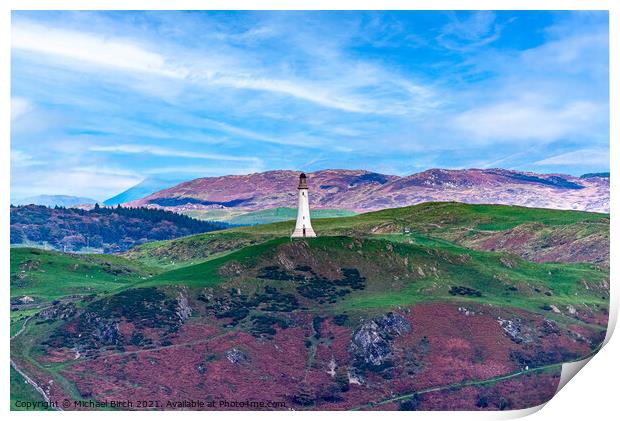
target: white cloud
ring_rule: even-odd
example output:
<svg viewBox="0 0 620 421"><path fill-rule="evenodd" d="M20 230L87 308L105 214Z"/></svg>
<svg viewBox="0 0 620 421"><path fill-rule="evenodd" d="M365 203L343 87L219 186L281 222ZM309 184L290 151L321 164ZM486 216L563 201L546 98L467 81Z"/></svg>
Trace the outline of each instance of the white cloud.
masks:
<svg viewBox="0 0 620 421"><path fill-rule="evenodd" d="M187 70L181 67L172 65L160 54L147 50L133 41L109 37L70 30L51 28L45 26L29 23L17 23L12 26L12 48L16 50L22 50L67 58L90 64L123 70L155 74L161 76L176 78L183 78L187 76Z"/></svg>
<svg viewBox="0 0 620 421"><path fill-rule="evenodd" d="M343 136L350 137L357 137L362 135L364 133L360 130L354 129L355 128L345 127L341 127L335 126L337 127L329 127L328 130L332 133Z"/></svg>
<svg viewBox="0 0 620 421"><path fill-rule="evenodd" d="M192 86L201 86L206 89L213 87L223 87L240 90L252 90L287 96L325 107L355 113L394 114L404 114L423 111L434 106L434 92L428 87L418 85L391 72L367 63L347 60L334 51L330 62L313 62L309 64L313 73L325 75L316 79L301 78L281 70L288 66L284 63L262 63L258 60L251 60L247 51L239 51L229 46L220 51L214 47L206 53L189 50L181 46L167 47L148 47L135 40L73 30L49 27L25 21L14 23L12 29L12 48L17 51L32 52L63 59L60 64L72 66L66 59L91 66L72 70L100 71L101 66L115 70L170 78ZM131 78L125 81L121 78L116 80L136 90L149 90L161 97L161 84L154 84L142 79L137 82ZM280 77L265 77L275 73L281 73ZM330 67L337 71L329 72Z"/></svg>
<svg viewBox="0 0 620 421"><path fill-rule="evenodd" d="M472 13L468 18L461 20L454 15L451 22L443 27L440 35L437 37L437 41L444 47L452 50L463 51L467 51L475 49L488 44L498 39L501 33L502 26L496 23L496 17L494 13L490 11L478 11Z"/></svg>
<svg viewBox="0 0 620 421"><path fill-rule="evenodd" d="M16 149L11 149L11 167L16 168L30 167L32 166L44 164L45 162L38 160L34 159L33 156L20 150Z"/></svg>
<svg viewBox="0 0 620 421"><path fill-rule="evenodd" d="M89 148L92 152L103 152L127 154L147 154L159 156L204 159L213 160L236 161L260 163L260 159L255 157L206 153L190 151L186 151L147 145L142 145L120 144L121 145L103 146L93 146Z"/></svg>
<svg viewBox="0 0 620 421"><path fill-rule="evenodd" d="M11 195L15 197L27 197L42 194L63 194L76 196L89 197L98 200L103 200L140 182L143 178L138 176L112 173L108 171L100 171L96 168L70 167L59 171L55 169L25 170L15 173L12 177L19 176L21 182L18 187L12 189Z"/></svg>
<svg viewBox="0 0 620 421"><path fill-rule="evenodd" d="M468 110L453 118L452 123L453 127L469 134L480 140L491 140L495 141L508 140L531 140L548 141L555 140L564 136L571 136L575 134L583 134L598 117L603 110L602 106L594 103L583 101L576 101L563 105L553 105L542 103L535 98L527 98L519 100L498 103Z"/></svg>
<svg viewBox="0 0 620 421"><path fill-rule="evenodd" d="M558 166L587 165L608 167L610 163L609 150L603 149L582 149L575 151L552 156L534 163L534 165L541 166L549 166L553 165Z"/></svg>
<svg viewBox="0 0 620 421"><path fill-rule="evenodd" d="M256 140L263 142L276 144L287 145L310 147L318 145L322 143L317 139L310 139L306 137L299 139L292 137L280 138L282 137L267 136L252 130L245 129L222 122L208 119L200 119L196 121L196 125L203 124L207 127L215 129L219 131L244 138Z"/></svg>
<svg viewBox="0 0 620 421"><path fill-rule="evenodd" d="M145 174L153 175L174 174L189 174L198 177L229 175L243 175L262 171L264 169L259 166L239 167L233 168L229 165L216 166L198 166L184 165L182 166L178 166L156 167L148 169Z"/></svg>
<svg viewBox="0 0 620 421"><path fill-rule="evenodd" d="M597 32L574 35L547 42L540 46L525 51L520 55L518 65L522 71L527 70L541 71L549 73L555 71L569 74L587 71L592 74L601 72L608 73L608 61L600 59L606 56L609 48L609 36L606 30Z"/></svg>
<svg viewBox="0 0 620 421"><path fill-rule="evenodd" d="M139 173L130 169L122 168L114 166L109 166L94 165L90 166L77 166L72 168L72 171L86 173L95 173L101 176L122 176L134 178L139 178L142 176Z"/></svg>
<svg viewBox="0 0 620 421"><path fill-rule="evenodd" d="M256 79L251 77L246 78L225 75L213 79L212 83L223 86L241 89L248 89L252 90L265 91L287 95L328 107L351 112L374 112L379 110L373 110L368 102L365 104L363 99L336 95L321 84L311 84L304 82L263 78Z"/></svg>
<svg viewBox="0 0 620 421"><path fill-rule="evenodd" d="M18 119L28 113L33 109L32 103L26 98L20 97L11 97L11 120L12 122Z"/></svg>

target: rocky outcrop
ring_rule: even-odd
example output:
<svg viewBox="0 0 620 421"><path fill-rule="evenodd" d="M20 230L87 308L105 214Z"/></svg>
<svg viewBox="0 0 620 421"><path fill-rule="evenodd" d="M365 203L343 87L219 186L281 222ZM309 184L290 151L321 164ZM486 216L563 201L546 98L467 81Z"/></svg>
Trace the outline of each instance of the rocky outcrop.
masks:
<svg viewBox="0 0 620 421"><path fill-rule="evenodd" d="M218 274L221 276L237 276L241 274L245 269L239 262L235 261L231 261L221 266L218 270Z"/></svg>
<svg viewBox="0 0 620 421"><path fill-rule="evenodd" d="M76 314L76 309L75 304L71 303L64 304L60 303L50 307L42 310L37 314L38 318L45 321L62 320L66 320L70 318Z"/></svg>
<svg viewBox="0 0 620 421"><path fill-rule="evenodd" d="M531 343L534 339L535 331L530 327L525 325L520 318L506 319L498 318L498 322L501 327L508 337L514 342L518 344L525 343Z"/></svg>
<svg viewBox="0 0 620 421"><path fill-rule="evenodd" d="M543 322L542 326L541 331L545 336L554 335L560 335L561 331L557 323L551 320L547 319L546 318Z"/></svg>
<svg viewBox="0 0 620 421"><path fill-rule="evenodd" d="M355 361L355 366L366 368L373 370L379 370L389 365L393 359L392 341L395 337L411 331L411 326L405 318L398 314L390 312L381 317L373 319L363 324L354 332L349 349Z"/></svg>
<svg viewBox="0 0 620 421"><path fill-rule="evenodd" d="M233 348L226 352L226 358L233 364L239 364L248 360L248 356L237 348Z"/></svg>
<svg viewBox="0 0 620 421"><path fill-rule="evenodd" d="M182 291L177 298L177 302L176 313L179 318L180 323L184 322L190 317L192 313L192 309L189 305L186 291Z"/></svg>
<svg viewBox="0 0 620 421"><path fill-rule="evenodd" d="M119 332L119 326L117 322L106 320L92 311L84 314L84 318L85 324L89 326L91 336L98 342L103 345L119 345L121 342L121 336Z"/></svg>

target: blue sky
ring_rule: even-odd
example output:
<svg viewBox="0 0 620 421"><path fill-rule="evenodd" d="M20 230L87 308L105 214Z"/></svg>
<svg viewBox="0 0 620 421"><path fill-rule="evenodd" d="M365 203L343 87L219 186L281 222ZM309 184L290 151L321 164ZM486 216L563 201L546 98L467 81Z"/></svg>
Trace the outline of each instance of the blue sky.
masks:
<svg viewBox="0 0 620 421"><path fill-rule="evenodd" d="M12 12L12 198L42 194L70 194L105 199L149 177L182 179L280 169L318 170L328 168L366 169L403 176L430 168L500 168L574 174L609 170L608 15L604 12L174 12Z"/></svg>

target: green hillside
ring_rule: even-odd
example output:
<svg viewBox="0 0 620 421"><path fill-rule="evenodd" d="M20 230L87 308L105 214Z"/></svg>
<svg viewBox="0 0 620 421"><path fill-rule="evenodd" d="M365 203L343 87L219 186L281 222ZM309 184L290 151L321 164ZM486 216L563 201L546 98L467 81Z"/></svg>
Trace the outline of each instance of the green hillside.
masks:
<svg viewBox="0 0 620 421"><path fill-rule="evenodd" d="M307 266L317 273L338 274L348 267L355 268L368 279L363 290L353 290L341 300L325 305L335 313L345 310L380 308L392 308L427 301L469 300L503 306L524 308L534 312L544 312L549 304L559 307L570 305L602 307L608 301L593 286L601 283L608 274L584 264L533 263L502 253L477 251L422 237L414 237L411 245L386 239L365 239L337 236L292 241L288 238L279 238L255 245L207 262L163 273L136 285L142 287L148 286L183 285L197 289L208 287L239 288L246 294L255 293L269 284L289 293L295 293L296 282L281 281L284 275L271 278L260 275L263 268L278 266L290 276L304 272L295 268L285 269L280 262L294 261L297 266Z"/></svg>
<svg viewBox="0 0 620 421"><path fill-rule="evenodd" d="M27 296L33 299L33 304L40 304L71 296L82 296L110 291L141 280L153 275L157 270L149 269L140 263L128 260L118 256L106 255L62 254L63 253L32 248L12 248L10 255L10 267L11 299Z"/></svg>
<svg viewBox="0 0 620 421"><path fill-rule="evenodd" d="M588 244L603 244L609 241L609 215L575 211L565 211L496 205L472 205L451 202L447 203L426 203L418 205L361 214L350 217L315 219L312 224L319 236L334 235L364 236L381 234L414 232L447 240L468 247L477 247L481 242L492 240L511 230L521 228L534 238L529 241L542 249L549 243L584 241ZM126 257L153 265L168 268L205 261L246 246L289 235L293 228L292 221L282 222L230 229L187 237L170 241L154 242L137 247L126 253Z"/></svg>
<svg viewBox="0 0 620 421"><path fill-rule="evenodd" d="M604 337L609 305L609 215L501 206L432 203L347 217L314 220L318 238L291 240L292 221L241 227L172 240L144 244L122 255L74 255L28 248L11 248L11 358L30 377L53 382L73 399L106 395L93 385L125 382L127 389L173 384L178 379L177 360L200 362L186 372L200 385L217 381L216 363L247 365L249 372L230 370L241 385L252 372L267 373L274 366L263 348L275 337L292 351L286 357L299 367L297 373L312 372L323 377L333 355L329 349L339 350L344 371L360 362L348 354L357 332L369 327L368 320L382 320L394 313L413 317L411 334L401 353L405 362L395 364L395 369L411 364L413 382L426 369L432 374L446 368L428 361L424 367L405 351L414 345L423 359L430 352L452 360L455 345L475 339L477 345L458 349L469 354L458 361L459 366L480 369L480 379L489 380L481 362L503 352L509 360L502 375L522 375L524 363L549 368L561 361L572 361L597 349ZM11 399L34 399L34 390L13 370L11 374ZM145 353L164 370L143 372ZM476 338L450 330L451 322L467 326ZM117 358L123 371L107 371L105 358ZM454 371L448 367L444 386L455 384ZM441 315L429 319L427 309ZM212 351L222 341L219 354Z"/></svg>

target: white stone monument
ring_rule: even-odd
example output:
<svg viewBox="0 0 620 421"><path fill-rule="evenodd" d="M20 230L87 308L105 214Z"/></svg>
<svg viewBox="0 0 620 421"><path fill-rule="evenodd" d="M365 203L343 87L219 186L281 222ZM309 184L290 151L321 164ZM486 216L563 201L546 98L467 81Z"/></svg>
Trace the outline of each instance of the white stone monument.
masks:
<svg viewBox="0 0 620 421"><path fill-rule="evenodd" d="M298 195L298 211L295 229L290 238L294 238L317 237L312 227L310 217L309 205L308 188L305 174L301 173L299 178Z"/></svg>

